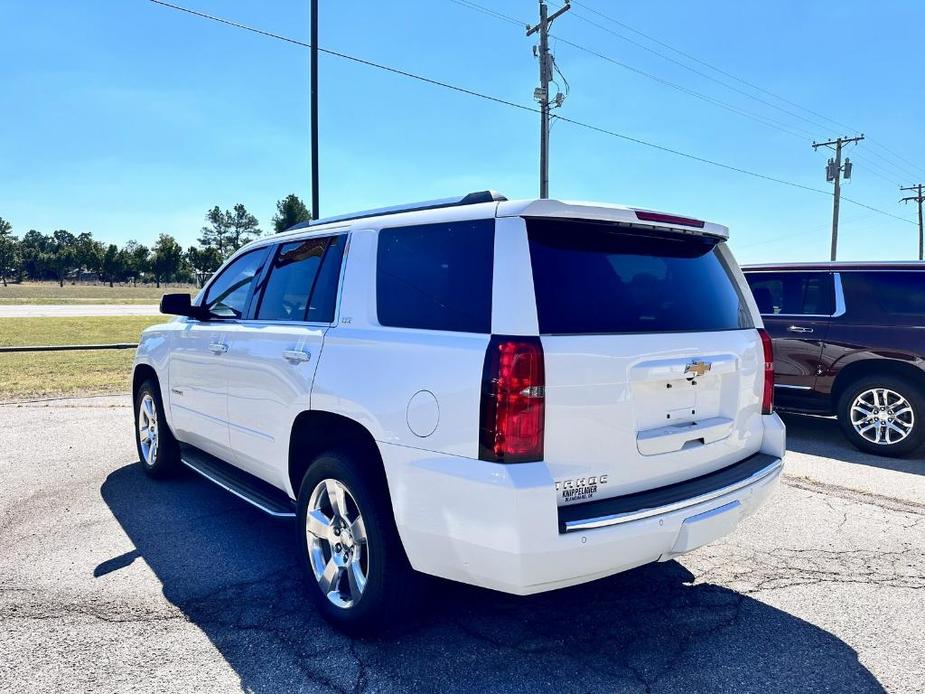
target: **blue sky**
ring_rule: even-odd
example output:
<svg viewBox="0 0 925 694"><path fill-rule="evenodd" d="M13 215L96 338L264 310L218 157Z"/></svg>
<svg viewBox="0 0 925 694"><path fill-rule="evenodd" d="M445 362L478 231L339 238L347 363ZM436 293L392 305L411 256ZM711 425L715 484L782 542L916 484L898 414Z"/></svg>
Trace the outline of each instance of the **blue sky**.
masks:
<svg viewBox="0 0 925 694"><path fill-rule="evenodd" d="M243 202L269 229L275 201L291 191L309 198L308 50L196 18L140 0L0 1L0 215L14 223L14 233L65 228L119 244L132 237L149 244L159 232L173 233L185 246L194 242L208 207ZM863 131L870 139L847 152L857 163L844 195L911 220L915 209L898 204L898 184L925 183L925 92L918 83L925 67L921 46L925 5L904 0L653 2L583 1L555 24L555 35L726 105L722 107L555 40L551 45L572 90L560 114L675 149L828 191L823 168L829 153L812 151L810 140ZM512 198L536 196L538 116L323 55L321 59L321 210L324 215L493 187ZM827 259L832 198L734 173L560 122L551 131L551 197L609 201L685 213L728 224L739 261ZM447 0L374 2L321 0L321 45L531 106L537 78L531 43L521 28ZM843 203L839 259L912 258L917 249L916 226ZM181 4L307 41L308 0L178 0ZM697 58L855 130L837 125L722 75L595 15L590 7ZM536 17L534 0L474 0L525 22ZM593 25L588 19L735 87L736 92ZM774 128L728 109L775 121Z"/></svg>

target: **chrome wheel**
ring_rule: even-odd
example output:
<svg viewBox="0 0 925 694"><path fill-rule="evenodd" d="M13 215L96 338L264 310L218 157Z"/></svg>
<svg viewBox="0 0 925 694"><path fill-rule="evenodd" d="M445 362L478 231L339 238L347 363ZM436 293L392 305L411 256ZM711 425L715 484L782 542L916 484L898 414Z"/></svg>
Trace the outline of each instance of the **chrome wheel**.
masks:
<svg viewBox="0 0 925 694"><path fill-rule="evenodd" d="M340 481L333 479L324 479L316 485L310 497L306 517L306 533L312 570L319 586L330 602L341 608L350 608L360 599L366 586L369 573L369 550L364 522L357 503L348 488Z"/></svg>
<svg viewBox="0 0 925 694"><path fill-rule="evenodd" d="M147 466L152 467L156 463L158 450L158 430L157 409L153 398L149 393L145 393L139 406L138 419L138 428L139 444L143 461Z"/></svg>
<svg viewBox="0 0 925 694"><path fill-rule="evenodd" d="M906 439L913 430L915 423L913 409L907 399L895 391L885 388L872 388L861 393L856 397L850 409L851 425L860 436L872 443L886 446L898 443Z"/></svg>

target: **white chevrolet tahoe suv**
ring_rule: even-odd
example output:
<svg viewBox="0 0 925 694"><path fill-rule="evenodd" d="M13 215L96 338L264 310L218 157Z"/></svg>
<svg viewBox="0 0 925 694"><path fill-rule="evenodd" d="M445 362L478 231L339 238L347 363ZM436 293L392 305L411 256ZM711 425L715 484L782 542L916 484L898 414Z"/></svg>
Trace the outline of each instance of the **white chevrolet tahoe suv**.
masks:
<svg viewBox="0 0 925 694"><path fill-rule="evenodd" d="M309 590L325 617L348 632L378 629L403 614L420 572L521 595L569 586L683 554L728 533L768 497L781 475L785 428L772 409L773 373L771 346L746 282L726 246L727 228L703 221L615 205L540 200L510 201L490 191L450 199L311 222L247 245L230 258L194 300L179 293L163 297L161 311L181 317L144 331L135 359L133 381L137 446L143 468L154 478L185 465L270 515L295 518L299 554L307 570Z"/></svg>

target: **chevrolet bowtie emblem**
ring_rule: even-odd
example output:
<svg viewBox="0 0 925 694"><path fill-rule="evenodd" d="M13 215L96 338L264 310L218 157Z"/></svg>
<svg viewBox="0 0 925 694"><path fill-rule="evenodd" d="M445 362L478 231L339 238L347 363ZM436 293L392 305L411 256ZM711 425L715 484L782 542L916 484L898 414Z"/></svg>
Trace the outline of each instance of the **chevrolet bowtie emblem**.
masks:
<svg viewBox="0 0 925 694"><path fill-rule="evenodd" d="M701 377L711 370L711 363L700 361L692 361L686 365L684 375L690 374L694 377Z"/></svg>

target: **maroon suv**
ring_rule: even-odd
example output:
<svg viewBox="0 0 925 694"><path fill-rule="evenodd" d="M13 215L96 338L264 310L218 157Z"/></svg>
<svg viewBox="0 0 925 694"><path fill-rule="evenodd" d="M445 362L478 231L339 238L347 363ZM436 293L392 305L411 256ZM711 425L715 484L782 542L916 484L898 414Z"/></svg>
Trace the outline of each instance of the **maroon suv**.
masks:
<svg viewBox="0 0 925 694"><path fill-rule="evenodd" d="M743 268L767 330L773 339L775 366L775 399L779 409L821 414L836 414L849 440L860 449L877 454L896 456L912 453L925 441L925 262L882 263L834 263L754 265Z"/></svg>

